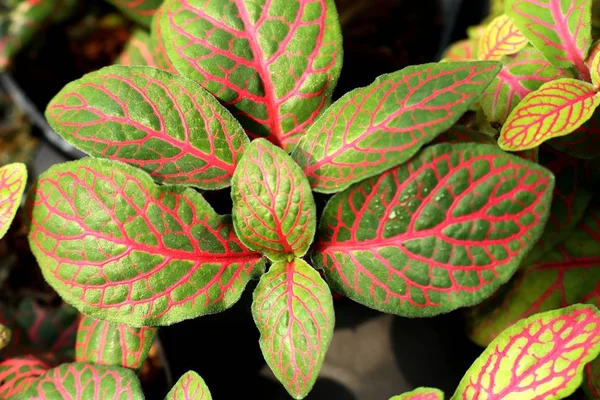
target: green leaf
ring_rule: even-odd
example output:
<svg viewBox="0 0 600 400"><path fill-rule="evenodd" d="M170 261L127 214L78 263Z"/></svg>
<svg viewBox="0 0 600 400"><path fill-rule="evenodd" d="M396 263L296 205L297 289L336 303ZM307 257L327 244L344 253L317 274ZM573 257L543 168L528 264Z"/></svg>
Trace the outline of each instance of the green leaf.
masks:
<svg viewBox="0 0 600 400"><path fill-rule="evenodd" d="M180 378L167 395L165 400L212 400L210 392L203 379L194 371L189 371L182 376Z"/></svg>
<svg viewBox="0 0 600 400"><path fill-rule="evenodd" d="M444 393L438 389L422 387L423 388L418 388L410 392L395 396L388 400L444 400Z"/></svg>
<svg viewBox="0 0 600 400"><path fill-rule="evenodd" d="M9 344L11 339L11 330L7 327L1 324L0 325L0 350L1 350Z"/></svg>
<svg viewBox="0 0 600 400"><path fill-rule="evenodd" d="M34 381L52 367L44 360L32 355L25 355L8 359L0 363L0 398L5 399L13 399L17 400L32 384Z"/></svg>
<svg viewBox="0 0 600 400"><path fill-rule="evenodd" d="M298 399L304 398L311 390L319 374L326 352L331 341L335 322L332 296L327 285L316 270L301 259L279 262L272 265L267 273L262 276L254 293L252 311L255 322L260 332L260 346L267 363L277 378L293 398Z"/></svg>
<svg viewBox="0 0 600 400"><path fill-rule="evenodd" d="M584 382L582 387L588 399L593 400L600 398L600 357L598 357L586 365L584 372Z"/></svg>
<svg viewBox="0 0 600 400"><path fill-rule="evenodd" d="M150 327L135 328L124 324L116 324L100 320L84 315L80 322L77 334L76 351L75 361L90 362L100 364L121 366L132 369L138 369L142 367L154 340L157 329Z"/></svg>
<svg viewBox="0 0 600 400"><path fill-rule="evenodd" d="M546 169L488 145L468 144L440 144L426 148L406 164L358 184L332 197L326 206L320 223L313 258L316 265L324 270L325 277L333 290L369 307L385 312L414 317L432 316L481 302L511 277L521 261L541 235L548 216L554 183L554 176Z"/></svg>
<svg viewBox="0 0 600 400"><path fill-rule="evenodd" d="M61 365L48 371L36 380L25 394L26 399L36 400L104 399L129 399L133 400L145 399L138 379L133 371L125 368L75 362Z"/></svg>
<svg viewBox="0 0 600 400"><path fill-rule="evenodd" d="M4 236L8 230L14 218L21 203L23 193L27 180L27 173L26 166L21 163L13 163L0 168L0 239Z"/></svg>
<svg viewBox="0 0 600 400"><path fill-rule="evenodd" d="M231 178L244 147L249 141L238 122L208 93L195 83L187 79L149 67L110 66L88 74L82 78L68 84L52 99L47 108L46 115L51 126L70 143L93 156L126 162L145 170L160 183L190 186L211 190L229 186Z"/></svg>
<svg viewBox="0 0 600 400"><path fill-rule="evenodd" d="M193 189L159 186L144 172L128 165L107 160L87 158L54 166L40 176L30 201L32 218L29 242L46 279L59 294L83 313L97 318L138 327L174 324L182 320L222 311L236 302L250 278L262 273L264 266L260 254L248 251L236 238L229 218L217 215L203 197Z"/></svg>
<svg viewBox="0 0 600 400"><path fill-rule="evenodd" d="M233 211L233 221L236 232L241 241L249 248L260 252L275 261L285 260L291 256L303 257L312 243L316 228L316 206L308 183L302 171L286 153L263 139L257 139L251 143L234 174L232 187Z"/></svg>
<svg viewBox="0 0 600 400"><path fill-rule="evenodd" d="M325 193L338 192L357 182L378 174L390 168L405 162L418 152L421 147L452 126L467 110L489 84L500 68L500 64L496 62L449 63L427 64L409 67L397 72L380 76L369 86L351 91L336 101L312 127L293 152L292 156L304 171L314 191Z"/></svg>
<svg viewBox="0 0 600 400"><path fill-rule="evenodd" d="M114 63L127 66L145 66L158 67L157 63L154 58L150 35L144 29L135 29L125 47Z"/></svg>
<svg viewBox="0 0 600 400"><path fill-rule="evenodd" d="M505 12L529 41L555 66L566 69L574 67L586 81L590 79L589 71L585 63L591 43L591 0L506 0Z"/></svg>
<svg viewBox="0 0 600 400"><path fill-rule="evenodd" d="M119 9L122 13L126 15L134 21L145 26L149 26L153 16L156 12L163 2L163 0L107 0Z"/></svg>
<svg viewBox="0 0 600 400"><path fill-rule="evenodd" d="M492 342L466 373L452 399L477 399L475 398L523 400L561 399L574 392L582 382L582 371L586 363L594 359L600 352L600 314L594 306L579 305L538 314L520 321L503 332Z"/></svg>
<svg viewBox="0 0 600 400"><path fill-rule="evenodd" d="M258 3L254 0L213 0L208 3L204 0L167 0L161 23L165 36L167 54L179 73L196 81L226 104L252 137L266 137L272 142L289 151L329 103L340 73L342 64L342 42L339 23L333 0L274 0Z"/></svg>
<svg viewBox="0 0 600 400"><path fill-rule="evenodd" d="M150 41L153 52L153 57L159 68L177 75L177 71L169 59L166 51L164 34L160 22L165 10L165 6L160 6L154 16L151 23Z"/></svg>

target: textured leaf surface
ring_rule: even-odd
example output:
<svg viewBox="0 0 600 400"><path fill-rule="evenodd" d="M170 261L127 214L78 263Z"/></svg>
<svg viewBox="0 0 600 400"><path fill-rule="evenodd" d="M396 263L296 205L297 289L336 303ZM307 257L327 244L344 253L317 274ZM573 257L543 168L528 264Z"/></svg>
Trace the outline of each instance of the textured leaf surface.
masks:
<svg viewBox="0 0 600 400"><path fill-rule="evenodd" d="M328 103L340 73L342 60L342 43L340 29L333 0L273 0L258 3L253 0L215 0L208 2L201 0L167 0L165 13L161 23L167 36L165 42L168 56L181 74L195 80L226 104L252 137L264 137L289 151Z"/></svg>
<svg viewBox="0 0 600 400"><path fill-rule="evenodd" d="M300 258L289 262L276 262L261 279L255 291L252 309L253 316L261 335L260 344L265 360L276 376L293 398L300 399L308 394L317 378L333 334L334 324L334 313L332 296L327 285L318 272Z"/></svg>
<svg viewBox="0 0 600 400"><path fill-rule="evenodd" d="M600 156L600 112L596 110L591 118L569 135L555 138L548 142L551 146L571 156L584 159L591 159Z"/></svg>
<svg viewBox="0 0 600 400"><path fill-rule="evenodd" d="M177 72L175 68L168 57L165 44L165 36L160 22L166 8L163 6L156 11L151 23L151 30L150 34L151 46L153 53L153 57L160 69L176 74Z"/></svg>
<svg viewBox="0 0 600 400"><path fill-rule="evenodd" d="M312 242L316 228L316 208L309 184L302 171L286 153L263 139L257 139L251 143L234 175L232 190L234 225L239 238L250 249L261 252L273 260L284 260L292 254L301 258L307 251Z"/></svg>
<svg viewBox="0 0 600 400"><path fill-rule="evenodd" d="M193 371L189 371L181 377L166 396L165 400L212 400L210 392L203 379L198 374Z"/></svg>
<svg viewBox="0 0 600 400"><path fill-rule="evenodd" d="M489 304L484 303L473 310L471 325L471 338L480 345L486 345L505 329L522 319L537 313L556 309L579 303L589 303L600 305L600 248L597 243L600 238L600 210L595 208L588 211L577 227L566 240L533 264L528 266L517 273L507 288L494 299L490 299Z"/></svg>
<svg viewBox="0 0 600 400"><path fill-rule="evenodd" d="M125 47L115 62L117 64L128 66L143 66L158 67L158 65L154 58L150 35L144 29L136 29L133 33Z"/></svg>
<svg viewBox="0 0 600 400"><path fill-rule="evenodd" d="M76 361L89 362L100 364L121 366L133 369L139 369L143 364L153 343L156 333L156 328L148 327L135 328L124 324L116 324L96 319L85 315L80 322L77 334L76 351Z"/></svg>
<svg viewBox="0 0 600 400"><path fill-rule="evenodd" d="M597 89L600 85L600 51L596 51L593 57L589 66L590 67L591 79L593 84Z"/></svg>
<svg viewBox="0 0 600 400"><path fill-rule="evenodd" d="M207 189L216 189L229 186L235 167L248 140L239 123L208 93L192 81L154 68L112 66L89 74L65 86L48 105L46 115L51 126L69 142L91 155L126 162L146 170L159 182L169 184L179 184Z"/></svg>
<svg viewBox="0 0 600 400"><path fill-rule="evenodd" d="M314 191L326 193L341 191L354 183L375 175L410 159L421 147L452 126L469 108L498 72L500 64L495 62L474 62L470 63L451 63L429 64L408 67L400 71L378 77L373 84L347 93L328 109L322 117L313 125L294 151L292 156L304 171Z"/></svg>
<svg viewBox="0 0 600 400"><path fill-rule="evenodd" d="M574 306L567 308L535 315L519 322L506 330L492 342L466 373L452 399L479 400L485 399L544 400L564 398L576 390L582 380L582 371L586 363L594 359L600 352L600 315L594 306Z"/></svg>
<svg viewBox="0 0 600 400"><path fill-rule="evenodd" d="M586 365L584 372L584 384L582 385L583 389L586 394L588 399L592 400L600 398L600 357L598 357Z"/></svg>
<svg viewBox="0 0 600 400"><path fill-rule="evenodd" d="M431 316L480 302L510 278L523 258L540 236L548 215L554 182L553 176L545 169L487 145L465 144L440 144L427 148L406 164L363 182L333 197L326 206L319 227L313 260L323 271L333 290L377 310L405 316Z"/></svg>
<svg viewBox="0 0 600 400"><path fill-rule="evenodd" d="M531 149L538 146L543 142L554 137L564 136L574 131L591 118L600 101L600 97L596 96L595 88L590 83L568 78L564 78L543 84L537 91L527 95L514 109L503 126L498 144L502 149L510 151Z"/></svg>
<svg viewBox="0 0 600 400"><path fill-rule="evenodd" d="M133 371L125 368L74 362L61 365L48 371L34 382L24 396L29 400L77 400L88 399L119 400L139 400L144 398L138 379Z"/></svg>
<svg viewBox="0 0 600 400"><path fill-rule="evenodd" d="M506 0L505 11L525 37L555 66L563 68L575 67L585 80L589 80L589 71L584 63L591 45L591 9L589 0Z"/></svg>
<svg viewBox="0 0 600 400"><path fill-rule="evenodd" d="M128 165L100 159L84 159L57 165L41 175L33 194L31 230L29 234L30 244L45 277L58 293L82 312L100 319L137 326L167 325L186 319L224 310L236 302L249 279L262 271L264 265L259 254L248 251L236 238L229 218L217 215L201 195L191 189L158 186L142 171Z"/></svg>
<svg viewBox="0 0 600 400"><path fill-rule="evenodd" d="M458 41L451 45L444 53L442 59L446 61L471 61L476 59L477 47L477 41L470 39L463 39L465 40Z"/></svg>
<svg viewBox="0 0 600 400"><path fill-rule="evenodd" d="M15 163L4 166L0 168L0 238L4 236L8 230L13 220L20 205L24 189L27 182L27 171L25 165L20 163Z"/></svg>
<svg viewBox="0 0 600 400"><path fill-rule="evenodd" d="M483 33L479 41L478 58L482 60L500 60L503 56L516 53L527 45L528 41L521 33L509 17L505 15L501 15L490 22Z"/></svg>
<svg viewBox="0 0 600 400"><path fill-rule="evenodd" d="M535 48L528 46L514 55L502 57L503 68L484 92L481 98L481 105L489 123L504 123L515 106L528 94L538 89L545 83L563 77L571 77L569 73L553 66Z"/></svg>
<svg viewBox="0 0 600 400"><path fill-rule="evenodd" d="M149 26L153 16L164 0L106 0L121 10L126 15L133 20L145 26Z"/></svg>
<svg viewBox="0 0 600 400"><path fill-rule="evenodd" d="M444 396L443 392L437 389L431 388L418 388L410 392L390 398L390 400L443 400Z"/></svg>
<svg viewBox="0 0 600 400"><path fill-rule="evenodd" d="M7 399L12 396L16 396L25 392L37 378L44 374L50 367L46 362L32 355L17 357L6 360L0 363L0 398Z"/></svg>

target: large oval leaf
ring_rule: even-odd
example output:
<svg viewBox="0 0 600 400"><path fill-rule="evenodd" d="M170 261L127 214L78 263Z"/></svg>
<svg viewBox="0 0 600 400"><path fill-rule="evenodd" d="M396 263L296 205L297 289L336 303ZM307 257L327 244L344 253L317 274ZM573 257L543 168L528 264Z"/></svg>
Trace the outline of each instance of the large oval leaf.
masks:
<svg viewBox="0 0 600 400"><path fill-rule="evenodd" d="M526 400L547 400L564 398L576 390L582 381L582 371L586 363L594 359L600 352L600 314L594 306L579 306L541 313L520 321L497 337L474 363L463 378L452 399L481 400L485 399Z"/></svg>
<svg viewBox="0 0 600 400"><path fill-rule="evenodd" d="M589 80L589 70L584 63L591 45L591 13L590 0L506 0L505 11L522 33L552 64L558 67L567 69L573 67L577 69L584 79Z"/></svg>
<svg viewBox="0 0 600 400"><path fill-rule="evenodd" d="M203 0L166 0L166 10L161 23L167 36L165 42L169 58L181 74L195 80L226 104L252 137L266 137L272 142L291 151L294 145L328 103L341 71L342 59L342 42L339 24L333 0L273 0L259 4L252 0L214 0L209 3Z"/></svg>
<svg viewBox="0 0 600 400"><path fill-rule="evenodd" d="M189 371L183 374L166 396L165 400L213 400L209 390L204 381L195 371Z"/></svg>
<svg viewBox="0 0 600 400"><path fill-rule="evenodd" d="M133 371L125 368L76 362L61 365L48 371L36 380L25 394L25 398L29 400L78 400L82 399L125 400L137 400L145 398L138 379Z"/></svg>
<svg viewBox="0 0 600 400"><path fill-rule="evenodd" d="M492 20L483 33L479 41L478 58L482 60L500 60L503 56L516 53L527 45L528 41L521 33L509 17L505 15L501 15Z"/></svg>
<svg viewBox="0 0 600 400"><path fill-rule="evenodd" d="M46 372L50 367L47 362L32 355L27 355L8 359L0 363L0 398L5 399L22 394L30 387L35 380Z"/></svg>
<svg viewBox="0 0 600 400"><path fill-rule="evenodd" d="M341 191L354 183L375 175L410 159L421 147L452 126L469 108L498 72L500 64L495 62L475 62L471 63L446 63L411 66L397 72L380 76L369 86L349 92L333 104L312 127L293 152L292 156L304 171L314 191L326 193Z"/></svg>
<svg viewBox="0 0 600 400"><path fill-rule="evenodd" d="M237 301L248 281L262 270L264 264L259 254L247 250L236 238L229 218L217 215L200 194L192 189L157 186L147 174L126 164L100 159L83 159L57 165L42 174L33 192L29 242L46 279L63 298L84 313L100 319L137 326L167 325L183 320L224 310Z"/></svg>
<svg viewBox="0 0 600 400"><path fill-rule="evenodd" d="M13 163L0 168L0 239L4 236L8 230L12 222L21 203L23 193L27 180L27 173L26 166L21 163Z"/></svg>
<svg viewBox="0 0 600 400"><path fill-rule="evenodd" d="M154 68L140 67L111 66L91 73L65 86L49 103L46 113L50 125L66 140L94 157L108 158L129 163L145 170L161 183L191 186L207 189L216 189L229 186L234 170L248 139L237 121L208 93L192 81Z"/></svg>
<svg viewBox="0 0 600 400"><path fill-rule="evenodd" d="M252 312L257 326L261 334L260 344L265 360L276 376L293 398L302 399L309 393L317 378L333 334L334 324L334 313L332 296L327 285L318 272L300 258L295 260L275 263L261 279L254 293Z"/></svg>
<svg viewBox="0 0 600 400"><path fill-rule="evenodd" d="M127 66L145 66L158 67L157 63L154 58L150 35L144 29L135 29L125 47L114 63Z"/></svg>
<svg viewBox="0 0 600 400"><path fill-rule="evenodd" d="M140 368L143 364L153 343L157 329L150 327L135 328L124 324L115 324L84 315L80 322L77 334L76 351L75 357L76 361L89 362L100 364L122 366L127 368L136 369Z"/></svg>
<svg viewBox="0 0 600 400"><path fill-rule="evenodd" d="M505 153L491 146L470 144L440 144L427 148L406 164L363 182L333 197L326 206L320 223L313 261L322 269L332 289L374 309L404 316L431 316L480 302L510 278L523 258L541 235L548 216L554 183L553 175L544 168Z"/></svg>
<svg viewBox="0 0 600 400"><path fill-rule="evenodd" d="M527 95L514 109L503 126L498 143L501 148L508 151L514 151L530 149L538 146L543 142L552 138L567 135L574 131L591 118L600 102L600 97L596 96L596 92L594 86L586 82L568 78L564 78L545 83L536 91Z"/></svg>
<svg viewBox="0 0 600 400"><path fill-rule="evenodd" d="M163 0L106 0L121 10L126 15L138 23L147 26L149 26L153 16L156 12L163 2Z"/></svg>
<svg viewBox="0 0 600 400"><path fill-rule="evenodd" d="M390 398L389 400L443 400L444 396L443 392L437 389L431 388L418 388L410 392Z"/></svg>
<svg viewBox="0 0 600 400"><path fill-rule="evenodd" d="M234 175L232 190L234 227L239 238L248 248L265 254L272 260L286 260L291 254L302 258L312 243L316 228L316 206L308 183L302 171L286 153L263 139L257 139L250 144Z"/></svg>

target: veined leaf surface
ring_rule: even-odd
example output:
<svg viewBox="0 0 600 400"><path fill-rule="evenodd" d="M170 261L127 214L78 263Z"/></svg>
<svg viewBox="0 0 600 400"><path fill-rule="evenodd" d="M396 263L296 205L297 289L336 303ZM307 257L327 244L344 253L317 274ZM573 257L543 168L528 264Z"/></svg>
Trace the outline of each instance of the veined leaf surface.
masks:
<svg viewBox="0 0 600 400"><path fill-rule="evenodd" d="M239 238L250 249L261 252L272 260L280 261L292 255L299 257L304 256L312 242L316 228L316 208L309 184L302 171L286 152L263 139L256 139L248 147L234 175L232 189L234 227Z"/></svg>
<svg viewBox="0 0 600 400"><path fill-rule="evenodd" d="M527 45L528 41L521 33L509 17L505 15L501 15L492 20L486 28L479 40L478 58L482 60L500 60L503 56L516 53Z"/></svg>
<svg viewBox="0 0 600 400"><path fill-rule="evenodd" d="M478 303L490 295L513 275L520 262L541 235L548 216L554 183L553 175L546 169L490 146L470 143L466 144L440 144L426 148L408 163L365 181L331 198L325 208L319 227L313 260L320 267L333 290L377 310L404 316L431 316Z"/></svg>
<svg viewBox="0 0 600 400"><path fill-rule="evenodd" d="M158 67L157 63L154 58L150 35L144 29L136 29L131 36L125 47L115 62L117 64L128 66L143 66Z"/></svg>
<svg viewBox="0 0 600 400"><path fill-rule="evenodd" d="M8 230L13 220L20 205L24 189L27 182L27 173L26 166L21 163L13 163L0 168L0 239L4 236Z"/></svg>
<svg viewBox="0 0 600 400"><path fill-rule="evenodd" d="M592 84L597 88L599 88L600 84L600 51L596 50L593 55L592 59L590 61L589 65L591 76Z"/></svg>
<svg viewBox="0 0 600 400"><path fill-rule="evenodd" d="M576 228L563 243L544 255L535 263L526 267L517 273L507 288L494 299L489 299L489 304L483 303L472 310L471 331L470 336L477 344L486 345L504 330L518 321L534 314L576 304L589 302L595 305L600 305L600 298L597 294L600 287L600 250L598 243L600 232L600 209L594 208L587 212Z"/></svg>
<svg viewBox="0 0 600 400"><path fill-rule="evenodd" d="M264 266L260 254L249 251L236 238L229 218L217 215L200 194L192 189L157 186L145 172L128 165L108 160L87 158L57 165L40 176L31 200L31 230L29 234L30 245L46 279L63 298L85 314L98 318L139 327L165 325L226 309L238 300L247 282L254 276L261 273Z"/></svg>
<svg viewBox="0 0 600 400"><path fill-rule="evenodd" d="M193 186L205 189L217 189L229 186L231 178L244 147L249 141L238 121L208 93L192 81L154 68L140 67L111 66L88 74L64 87L49 104L46 113L50 125L66 140L94 157L108 158L129 163L145 170L159 182L167 184Z"/></svg>
<svg viewBox="0 0 600 400"><path fill-rule="evenodd" d="M194 371L189 371L179 378L164 400L212 400L210 392L203 379Z"/></svg>
<svg viewBox="0 0 600 400"><path fill-rule="evenodd" d="M594 359L600 352L600 315L596 307L578 305L535 315L520 321L500 334L474 363L463 378L452 399L477 400L489 399L532 400L547 400L564 398L575 391L582 382L582 371L586 363Z"/></svg>
<svg viewBox="0 0 600 400"><path fill-rule="evenodd" d="M153 51L153 57L159 68L174 74L178 74L167 54L165 43L165 36L160 22L165 11L165 7L161 5L156 12L152 20L151 25L150 33L151 47Z"/></svg>
<svg viewBox="0 0 600 400"><path fill-rule="evenodd" d="M133 370L119 367L75 362L61 365L48 371L34 382L26 393L25 398L29 400L65 400L98 399L139 400L144 398L140 384Z"/></svg>
<svg viewBox="0 0 600 400"><path fill-rule="evenodd" d="M590 83L568 78L564 78L545 83L536 91L527 95L514 109L503 126L498 143L503 150L511 151L524 150L536 147L545 141L555 137L564 136L573 132L591 118L600 101L600 97L596 96L595 88Z"/></svg>
<svg viewBox="0 0 600 400"><path fill-rule="evenodd" d="M588 398L588 399L592 400L600 398L600 357L598 357L586 365L584 372L584 383L582 387Z"/></svg>
<svg viewBox="0 0 600 400"><path fill-rule="evenodd" d="M510 17L525 37L555 66L567 69L574 66L585 80L589 80L589 70L584 63L591 45L591 13L590 0L506 0L505 11L506 15Z"/></svg>
<svg viewBox="0 0 600 400"><path fill-rule="evenodd" d="M260 344L265 360L276 376L293 398L302 399L309 393L317 378L333 334L334 324L334 315L333 302L330 290L317 271L301 259L279 262L272 265L266 274L262 276L254 293L252 312L257 326L261 334Z"/></svg>
<svg viewBox="0 0 600 400"><path fill-rule="evenodd" d="M471 61L477 59L477 41L470 39L465 39L456 42L449 46L444 53L442 59L446 61Z"/></svg>
<svg viewBox="0 0 600 400"><path fill-rule="evenodd" d="M395 396L388 400L443 400L444 396L443 392L437 389L433 388L418 388L410 392Z"/></svg>
<svg viewBox="0 0 600 400"><path fill-rule="evenodd" d="M169 57L180 74L196 81L226 104L252 137L266 137L273 143L290 151L306 130L328 104L340 73L342 62L342 42L339 23L333 0L273 0L259 4L252 0L167 0L161 23L166 36L165 43Z"/></svg>
<svg viewBox="0 0 600 400"><path fill-rule="evenodd" d="M489 84L500 68L499 62L484 62L427 64L409 67L397 72L380 76L369 86L351 91L336 101L312 127L291 155L304 171L314 191L325 193L338 192L357 182L378 174L411 158L421 147L452 126L468 109Z"/></svg>
<svg viewBox="0 0 600 400"><path fill-rule="evenodd" d="M156 12L163 2L163 0L106 0L121 10L123 13L136 22L145 26L149 26L153 16Z"/></svg>
<svg viewBox="0 0 600 400"><path fill-rule="evenodd" d="M115 324L84 315L80 322L77 334L77 341L75 345L76 353L75 357L76 361L89 362L100 364L121 366L133 369L139 369L143 364L153 343L157 329L152 327L135 328L124 324Z"/></svg>
<svg viewBox="0 0 600 400"><path fill-rule="evenodd" d="M0 398L7 399L25 392L37 378L44 374L50 367L46 362L32 355L27 355L8 359L0 363Z"/></svg>

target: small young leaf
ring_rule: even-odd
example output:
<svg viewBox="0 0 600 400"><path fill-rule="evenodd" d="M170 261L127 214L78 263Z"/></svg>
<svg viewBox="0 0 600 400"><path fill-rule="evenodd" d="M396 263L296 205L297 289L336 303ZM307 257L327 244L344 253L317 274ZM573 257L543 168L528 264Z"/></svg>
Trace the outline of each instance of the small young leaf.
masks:
<svg viewBox="0 0 600 400"><path fill-rule="evenodd" d="M471 61L477 59L476 53L477 45L476 47L477 41L470 39L466 39L457 42L451 45L444 53L442 59L445 61Z"/></svg>
<svg viewBox="0 0 600 400"><path fill-rule="evenodd" d="M25 165L21 163L13 163L0 168L0 239L4 236L8 230L13 220L20 205L24 189L27 182L27 171Z"/></svg>
<svg viewBox="0 0 600 400"><path fill-rule="evenodd" d="M371 85L349 92L328 108L322 117L312 126L291 155L304 171L314 191L325 193L338 192L357 182L378 174L411 158L421 147L452 126L467 110L489 84L500 68L499 62L484 62L427 64L409 67L397 72L380 76Z"/></svg>
<svg viewBox="0 0 600 400"><path fill-rule="evenodd" d="M124 324L115 324L84 315L80 322L77 334L76 351L75 361L90 362L100 364L121 366L133 369L139 369L143 364L153 343L157 329L150 327L135 328Z"/></svg>
<svg viewBox="0 0 600 400"><path fill-rule="evenodd" d="M591 118L569 135L555 138L549 141L548 144L564 153L577 158L588 159L592 159L600 156L600 110L596 110Z"/></svg>
<svg viewBox="0 0 600 400"><path fill-rule="evenodd" d="M104 399L137 400L144 398L142 390L134 371L119 367L75 362L61 365L48 371L36 380L25 394L25 398L29 400L63 400Z"/></svg>
<svg viewBox="0 0 600 400"><path fill-rule="evenodd" d="M591 45L591 13L590 0L506 0L505 11L525 37L555 66L567 69L574 66L584 79L589 80L589 70L584 63Z"/></svg>
<svg viewBox="0 0 600 400"><path fill-rule="evenodd" d="M424 388L418 388L410 392L395 396L388 400L444 400L444 393L438 389L432 388Z"/></svg>
<svg viewBox="0 0 600 400"><path fill-rule="evenodd" d="M567 135L574 131L591 118L600 101L600 97L596 96L595 88L590 83L568 78L564 78L545 83L536 91L527 95L514 109L503 126L498 143L503 150L511 151L524 150L536 147L545 141L555 137Z"/></svg>
<svg viewBox="0 0 600 400"><path fill-rule="evenodd" d="M478 56L479 60L500 60L503 56L516 53L527 45L528 41L521 33L509 17L505 15L501 15L492 20L483 33L479 41Z"/></svg>
<svg viewBox="0 0 600 400"><path fill-rule="evenodd" d="M162 5L163 0L106 0L121 10L123 13L136 22L145 26L149 26L153 16L157 10Z"/></svg>
<svg viewBox="0 0 600 400"><path fill-rule="evenodd" d="M582 382L582 371L586 363L594 359L600 352L600 314L594 306L579 305L538 314L520 321L500 334L474 363L463 378L452 399L473 399L540 400L561 399L574 392Z"/></svg>
<svg viewBox="0 0 600 400"><path fill-rule="evenodd" d="M484 92L480 100L482 108L489 122L503 124L516 105L528 94L540 88L544 83L552 81L562 77L573 77L571 74L553 66L533 47L527 46L516 54L502 58L503 68Z"/></svg>
<svg viewBox="0 0 600 400"><path fill-rule="evenodd" d="M31 355L22 356L8 359L0 363L0 399L7 399L24 393L36 379L45 373L51 366L43 360Z"/></svg>
<svg viewBox="0 0 600 400"><path fill-rule="evenodd" d="M330 290L317 271L301 259L279 262L272 265L266 274L262 276L258 285L254 292L252 311L256 324L261 334L260 345L266 362L291 396L296 399L302 399L309 393L317 378L333 334L334 324L334 315L333 302Z"/></svg>
<svg viewBox="0 0 600 400"><path fill-rule="evenodd" d="M28 341L26 333L23 330L18 324L16 319L11 310L4 306L0 305L0 324L10 328L11 330L11 347L20 346L24 344ZM4 352L0 352L0 361L5 354Z"/></svg>
<svg viewBox="0 0 600 400"><path fill-rule="evenodd" d="M0 325L0 351L10 343L12 334L11 330L7 327L1 324Z"/></svg>
<svg viewBox="0 0 600 400"><path fill-rule="evenodd" d="M260 252L275 261L287 259L290 255L301 257L305 255L312 242L316 228L316 208L309 184L301 170L286 152L263 139L257 139L251 143L234 174L231 193L233 201L233 221L236 232L241 241L249 248Z"/></svg>
<svg viewBox="0 0 600 400"><path fill-rule="evenodd" d="M333 0L273 0L259 4L254 0L213 0L209 3L203 0L166 0L166 10L161 21L168 55L178 71L183 75L198 82L227 105L252 137L266 137L272 142L289 151L328 104L340 73L342 62L342 42L339 23Z"/></svg>
<svg viewBox="0 0 600 400"><path fill-rule="evenodd" d="M588 399L591 400L600 399L600 357L598 357L591 362L587 364L584 370L584 382L582 387Z"/></svg>
<svg viewBox="0 0 600 400"><path fill-rule="evenodd" d="M194 371L189 371L183 375L182 375L167 395L165 400L212 400L212 397L208 388L203 379Z"/></svg>
<svg viewBox="0 0 600 400"><path fill-rule="evenodd" d="M152 20L151 25L150 40L153 57L159 68L171 73L176 74L178 73L168 57L165 45L165 40L160 21L165 11L165 6L159 7Z"/></svg>
<svg viewBox="0 0 600 400"><path fill-rule="evenodd" d="M593 84L596 88L600 87L600 51L596 51L592 60L591 61L590 65L591 79Z"/></svg>
<svg viewBox="0 0 600 400"><path fill-rule="evenodd" d="M49 103L46 113L50 125L66 140L94 157L108 158L129 163L145 170L159 182L167 184L193 186L210 190L229 186L235 167L244 147L249 141L238 122L208 93L192 81L154 68L139 67L110 66L88 74L82 78L66 85Z"/></svg>
<svg viewBox="0 0 600 400"><path fill-rule="evenodd" d="M553 175L544 168L503 152L492 145L464 144L439 144L427 148L406 164L356 185L332 197L325 208L319 227L313 260L322 269L333 290L377 310L404 316L431 316L478 303L490 295L511 277L521 261L541 235L548 216L554 183Z"/></svg>
<svg viewBox="0 0 600 400"><path fill-rule="evenodd" d="M174 324L179 321L225 310L237 301L248 281L263 270L264 264L259 254L248 251L236 238L229 217L219 216L199 193L192 189L157 186L145 172L128 165L108 160L86 158L76 161L56 165L41 175L30 200L32 217L29 242L46 279L63 298L84 313L97 318L138 327Z"/></svg>
<svg viewBox="0 0 600 400"><path fill-rule="evenodd" d="M150 36L144 29L136 29L133 33L124 49L115 62L117 64L128 66L145 66L158 67L157 63L154 59L152 45Z"/></svg>

